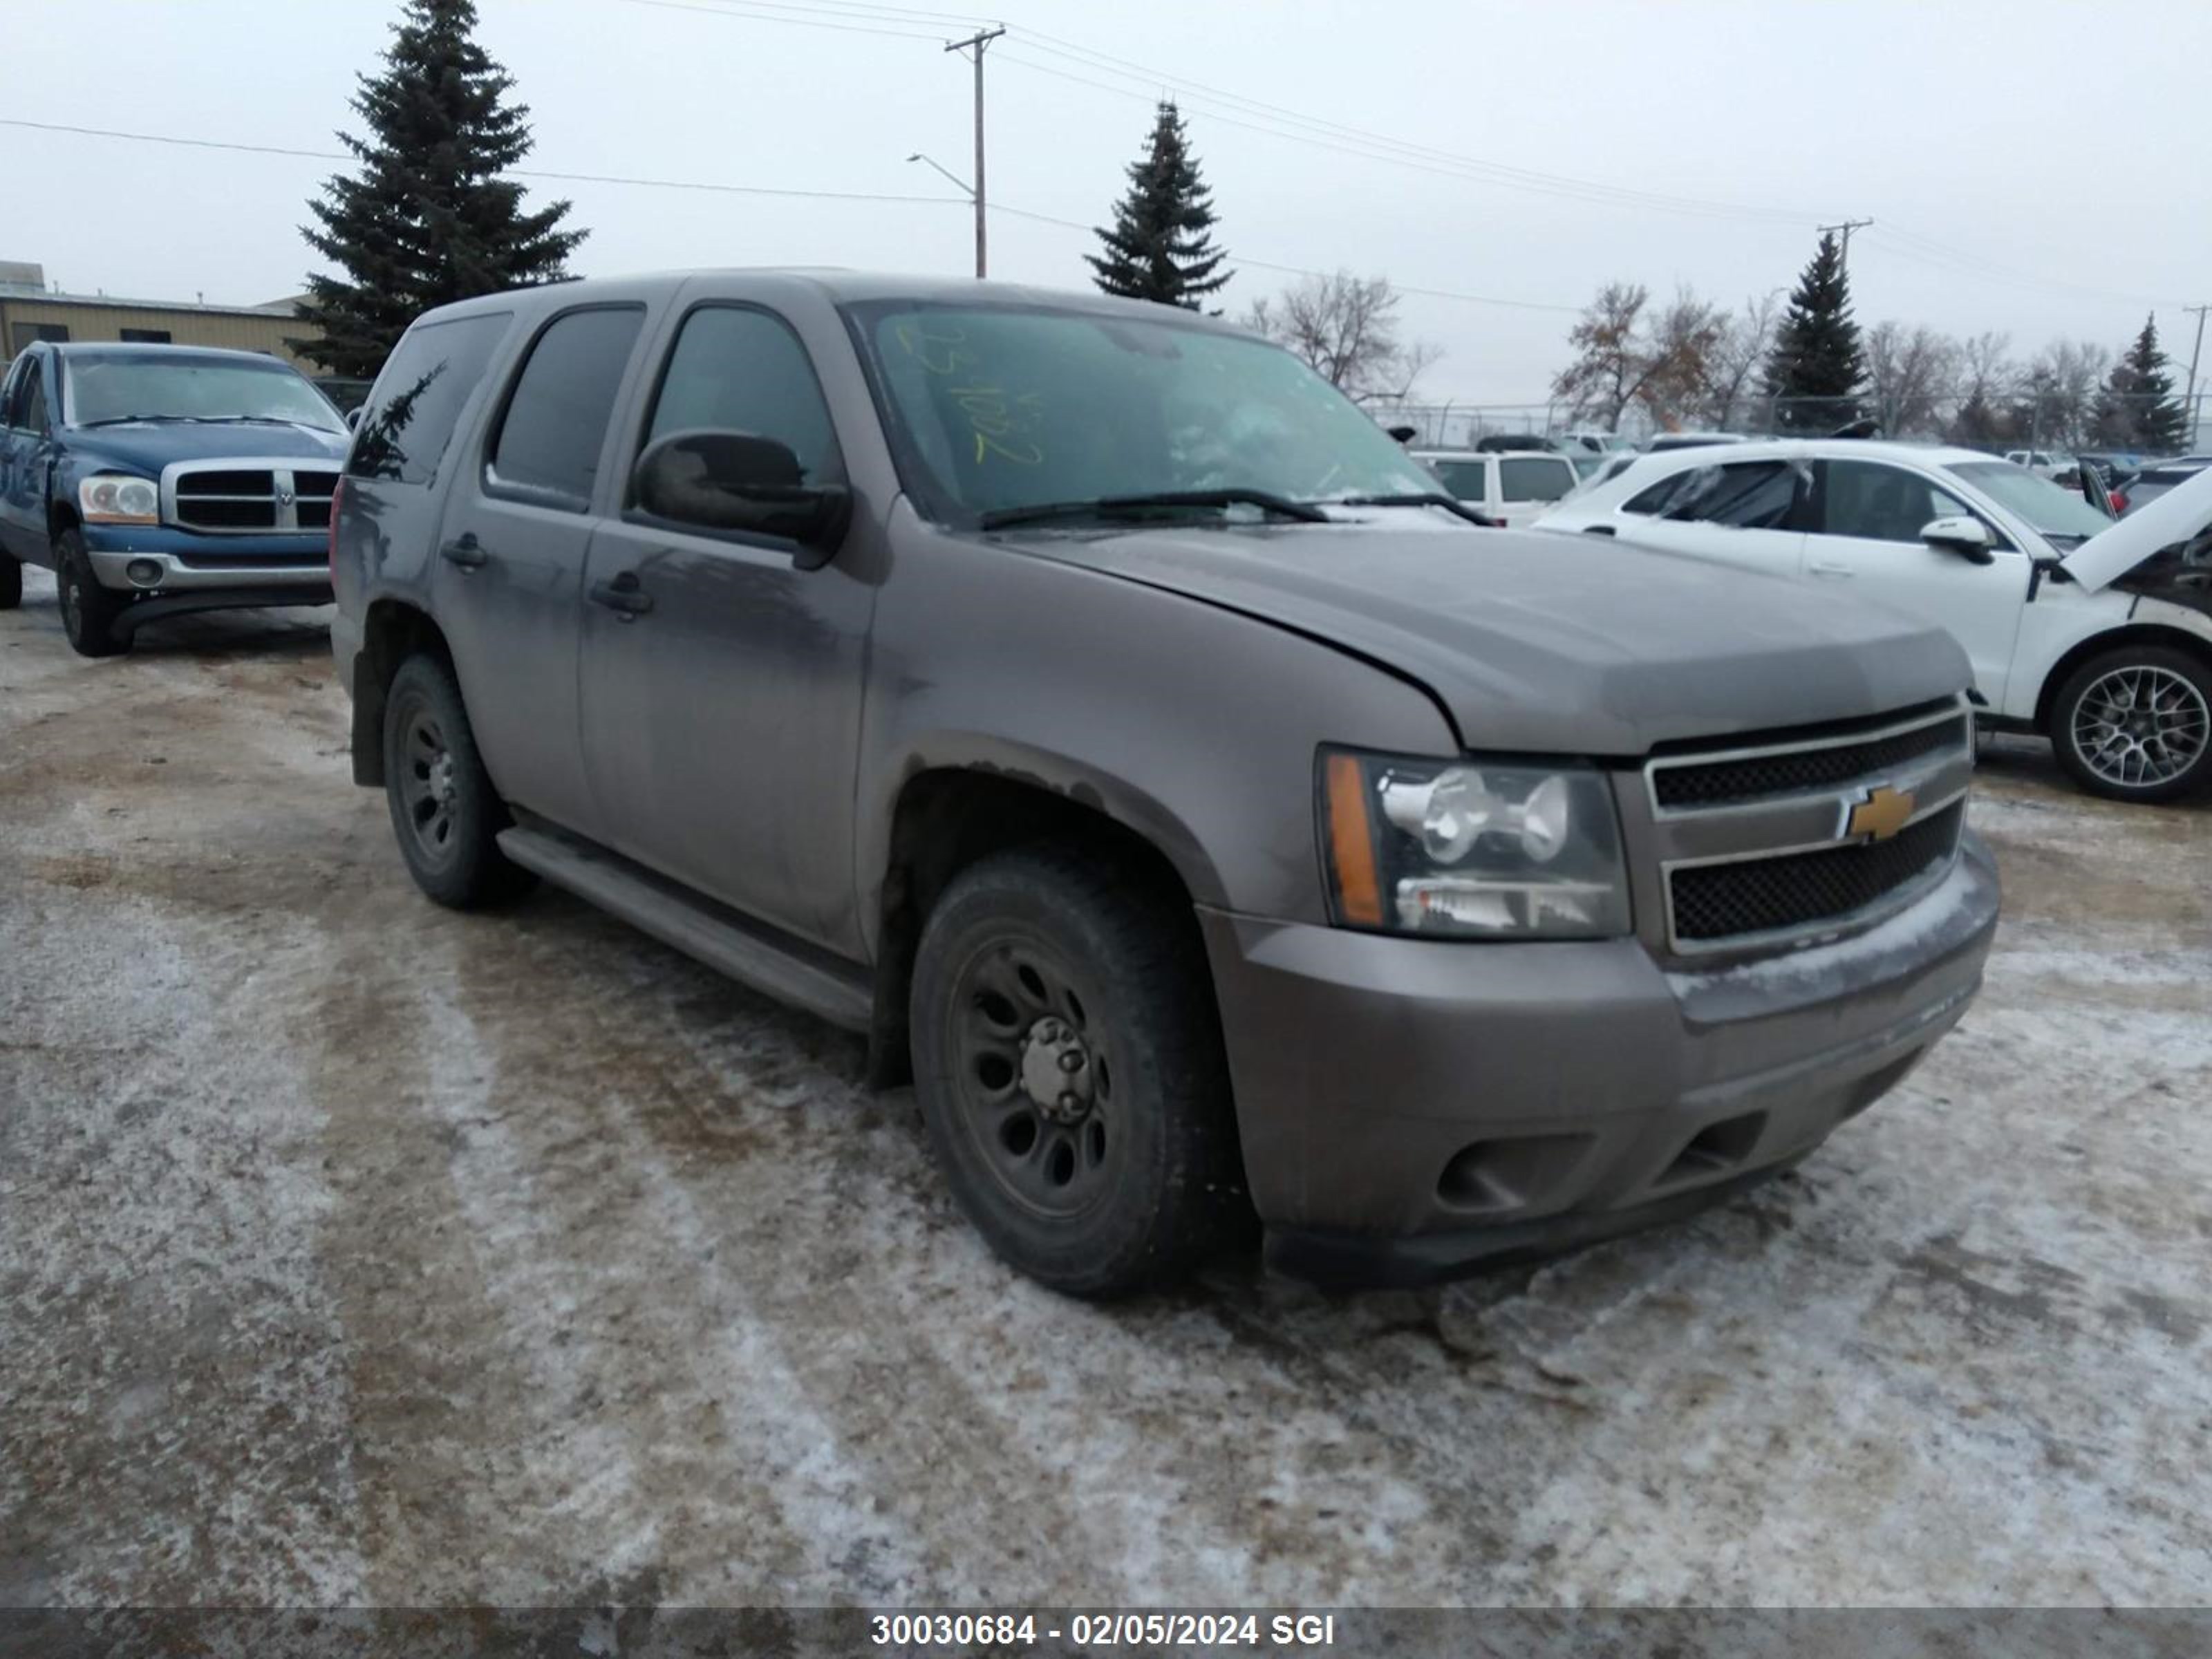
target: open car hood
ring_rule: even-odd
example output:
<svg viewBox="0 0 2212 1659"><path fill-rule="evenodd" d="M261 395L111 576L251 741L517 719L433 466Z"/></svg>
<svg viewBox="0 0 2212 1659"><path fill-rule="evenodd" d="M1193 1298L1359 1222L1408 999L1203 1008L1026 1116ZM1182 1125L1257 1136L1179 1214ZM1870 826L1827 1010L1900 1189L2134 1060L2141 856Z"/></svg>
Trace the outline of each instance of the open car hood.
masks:
<svg viewBox="0 0 2212 1659"><path fill-rule="evenodd" d="M2066 574L2090 592L2099 591L2161 551L2186 544L2212 524L2212 468L2208 468L2135 513L2089 538L2060 562Z"/></svg>

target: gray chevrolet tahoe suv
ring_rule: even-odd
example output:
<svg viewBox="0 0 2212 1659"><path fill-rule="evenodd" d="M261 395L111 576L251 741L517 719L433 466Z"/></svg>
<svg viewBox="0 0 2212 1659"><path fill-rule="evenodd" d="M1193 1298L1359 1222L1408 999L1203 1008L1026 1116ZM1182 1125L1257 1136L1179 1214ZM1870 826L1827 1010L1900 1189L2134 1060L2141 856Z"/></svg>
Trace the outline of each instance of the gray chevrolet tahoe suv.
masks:
<svg viewBox="0 0 2212 1659"><path fill-rule="evenodd" d="M366 406L333 520L334 649L353 701L355 778L386 789L401 853L430 897L476 907L544 877L751 985L866 1035L879 1080L912 1079L945 1178L994 1248L1047 1285L1098 1296L1172 1278L1258 1214L1275 1267L1328 1282L1418 1281L1680 1216L1794 1163L1906 1074L1975 994L1998 910L1993 865L1963 820L1972 757L1965 658L1937 629L1710 566L1471 525L1388 435L1291 356L1226 325L1172 308L994 285L784 271L580 283L478 299L426 314L398 344Z"/></svg>

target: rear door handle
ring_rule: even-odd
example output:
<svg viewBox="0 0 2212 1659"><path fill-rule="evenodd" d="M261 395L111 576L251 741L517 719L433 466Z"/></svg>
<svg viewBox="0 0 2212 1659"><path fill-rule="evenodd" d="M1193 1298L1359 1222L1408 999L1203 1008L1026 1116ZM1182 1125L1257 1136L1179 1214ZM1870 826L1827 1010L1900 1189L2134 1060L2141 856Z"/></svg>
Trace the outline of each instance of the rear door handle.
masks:
<svg viewBox="0 0 2212 1659"><path fill-rule="evenodd" d="M475 533L471 532L442 545L441 554L445 560L464 569L477 569L487 563L489 556L481 545Z"/></svg>
<svg viewBox="0 0 2212 1659"><path fill-rule="evenodd" d="M1813 561L1808 562L1807 568L1809 574L1818 576L1834 578L1850 579L1855 575L1855 571L1849 565L1821 561Z"/></svg>
<svg viewBox="0 0 2212 1659"><path fill-rule="evenodd" d="M622 572L611 579L596 583L590 588L588 597L593 601L616 612L620 619L626 622L653 610L653 599L642 591L635 572Z"/></svg>
<svg viewBox="0 0 2212 1659"><path fill-rule="evenodd" d="M1614 538L1617 534L1616 527L1610 525L1598 524L1585 526L1583 533Z"/></svg>

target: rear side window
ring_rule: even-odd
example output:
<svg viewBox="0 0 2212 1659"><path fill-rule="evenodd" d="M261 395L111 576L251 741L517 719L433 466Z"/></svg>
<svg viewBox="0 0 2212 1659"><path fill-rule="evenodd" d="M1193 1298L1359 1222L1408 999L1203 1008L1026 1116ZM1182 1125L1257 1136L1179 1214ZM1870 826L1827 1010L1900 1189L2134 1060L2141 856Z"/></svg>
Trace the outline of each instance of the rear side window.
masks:
<svg viewBox="0 0 2212 1659"><path fill-rule="evenodd" d="M1479 460L1438 460L1430 464L1448 492L1461 501L1482 502L1486 499L1487 463Z"/></svg>
<svg viewBox="0 0 2212 1659"><path fill-rule="evenodd" d="M433 479L467 398L483 377L489 359L509 323L510 313L475 315L413 328L404 337L380 373L365 409L347 470L352 477L421 484Z"/></svg>
<svg viewBox="0 0 2212 1659"><path fill-rule="evenodd" d="M1577 478L1573 468L1566 460L1528 458L1510 458L1500 460L1500 498L1506 501L1554 501L1561 499L1572 489Z"/></svg>
<svg viewBox="0 0 2212 1659"><path fill-rule="evenodd" d="M1677 520L1712 523L1742 528L1781 529L1789 526L1797 495L1797 471L1785 461L1771 460L1695 467L1662 480L1625 503L1622 511Z"/></svg>
<svg viewBox="0 0 2212 1659"><path fill-rule="evenodd" d="M763 311L729 306L707 306L688 316L674 348L653 412L646 444L678 431L702 428L739 432L780 441L793 451L808 483L838 483L844 475L830 412L805 349L785 322Z"/></svg>
<svg viewBox="0 0 2212 1659"><path fill-rule="evenodd" d="M580 309L558 317L538 336L518 378L487 463L487 484L578 512L588 507L615 400L645 318L641 305Z"/></svg>

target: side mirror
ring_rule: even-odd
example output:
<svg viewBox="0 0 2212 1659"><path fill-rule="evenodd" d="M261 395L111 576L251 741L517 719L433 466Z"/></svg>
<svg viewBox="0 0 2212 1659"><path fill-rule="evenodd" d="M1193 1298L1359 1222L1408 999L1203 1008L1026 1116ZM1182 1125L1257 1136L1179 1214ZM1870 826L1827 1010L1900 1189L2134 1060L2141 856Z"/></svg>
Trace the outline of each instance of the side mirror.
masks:
<svg viewBox="0 0 2212 1659"><path fill-rule="evenodd" d="M851 491L842 485L809 485L795 453L778 441L738 431L700 428L672 433L650 445L639 458L633 477L634 499L647 514L682 525L792 540L810 551L795 560L801 568L813 568L826 562L850 519Z"/></svg>
<svg viewBox="0 0 2212 1659"><path fill-rule="evenodd" d="M1956 554L1976 564L1985 565L1994 562L1990 535L1985 525L1972 516L1959 515L1936 519L1923 526L1919 533L1922 540L1936 549Z"/></svg>

